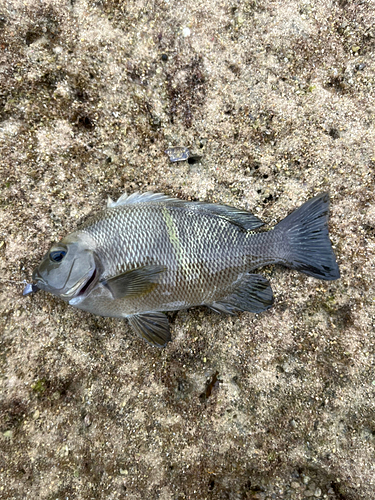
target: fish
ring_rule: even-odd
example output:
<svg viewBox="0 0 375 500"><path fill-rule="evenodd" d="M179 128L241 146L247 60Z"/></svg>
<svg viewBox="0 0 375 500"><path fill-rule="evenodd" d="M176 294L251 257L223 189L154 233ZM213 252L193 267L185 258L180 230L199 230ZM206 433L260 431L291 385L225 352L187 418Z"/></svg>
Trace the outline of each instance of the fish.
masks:
<svg viewBox="0 0 375 500"><path fill-rule="evenodd" d="M164 347L171 339L170 326L166 312L204 305L219 313L235 314L244 311L260 313L270 308L275 300L269 280L254 270L272 264L279 264L318 279L335 281L341 276L328 234L329 193L321 193L307 201L272 228L264 229L264 222L250 212L225 205L196 201L189 202L158 193L135 193L128 196L125 192L116 202L109 198L105 209L88 217L78 225L76 230L52 245L33 274L33 284L26 284L24 295L43 290L59 297L74 307L105 317L127 318L134 332L153 346Z"/></svg>

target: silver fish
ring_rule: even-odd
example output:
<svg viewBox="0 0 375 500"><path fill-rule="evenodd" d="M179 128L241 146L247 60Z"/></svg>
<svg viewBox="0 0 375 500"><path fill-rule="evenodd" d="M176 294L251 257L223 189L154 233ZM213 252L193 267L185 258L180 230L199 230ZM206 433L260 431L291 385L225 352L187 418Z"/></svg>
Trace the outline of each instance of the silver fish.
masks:
<svg viewBox="0 0 375 500"><path fill-rule="evenodd" d="M273 294L269 281L261 275L251 273L256 269L269 264L281 264L319 279L336 280L340 274L329 238L327 225L330 195L323 193L309 200L270 230L258 230L264 223L251 213L228 206L197 202L187 202L156 193L135 193L129 196L123 195L114 203L110 198L106 209L92 216L73 232L52 246L33 275L34 285L26 285L26 294L41 289L60 297L73 306L103 316L127 318L137 334L153 345L162 347L171 339L168 318L163 312L205 305L216 311L233 314L239 311L261 312L272 306Z"/></svg>

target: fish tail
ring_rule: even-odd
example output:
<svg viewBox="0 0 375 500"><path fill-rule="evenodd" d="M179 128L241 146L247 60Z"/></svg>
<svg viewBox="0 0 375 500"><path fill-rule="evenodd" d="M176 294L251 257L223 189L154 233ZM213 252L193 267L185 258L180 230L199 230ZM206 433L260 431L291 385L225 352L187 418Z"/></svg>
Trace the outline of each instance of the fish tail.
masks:
<svg viewBox="0 0 375 500"><path fill-rule="evenodd" d="M280 234L283 242L280 263L286 266L304 273L315 278L327 280L335 280L339 278L340 274L335 255L332 248L328 233L329 193L322 193L317 196L309 200L279 223L275 226L274 231Z"/></svg>

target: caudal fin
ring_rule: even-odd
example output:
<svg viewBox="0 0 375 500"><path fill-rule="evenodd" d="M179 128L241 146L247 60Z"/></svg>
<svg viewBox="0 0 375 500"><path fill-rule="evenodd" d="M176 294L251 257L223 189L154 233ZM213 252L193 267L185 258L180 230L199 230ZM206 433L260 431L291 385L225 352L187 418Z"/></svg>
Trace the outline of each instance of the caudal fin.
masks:
<svg viewBox="0 0 375 500"><path fill-rule="evenodd" d="M329 193L323 193L306 202L300 207L275 226L274 231L282 232L283 248L282 263L288 267L292 268L319 279L330 280L337 280L340 276L339 269L332 248L328 233Z"/></svg>

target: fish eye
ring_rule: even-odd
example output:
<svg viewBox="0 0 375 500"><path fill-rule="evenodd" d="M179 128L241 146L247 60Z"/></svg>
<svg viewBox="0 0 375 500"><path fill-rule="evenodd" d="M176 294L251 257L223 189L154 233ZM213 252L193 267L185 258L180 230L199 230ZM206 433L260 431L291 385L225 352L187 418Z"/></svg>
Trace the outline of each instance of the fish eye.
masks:
<svg viewBox="0 0 375 500"><path fill-rule="evenodd" d="M65 256L67 252L64 250L55 250L50 252L49 257L51 261L56 262L58 263L62 261Z"/></svg>

